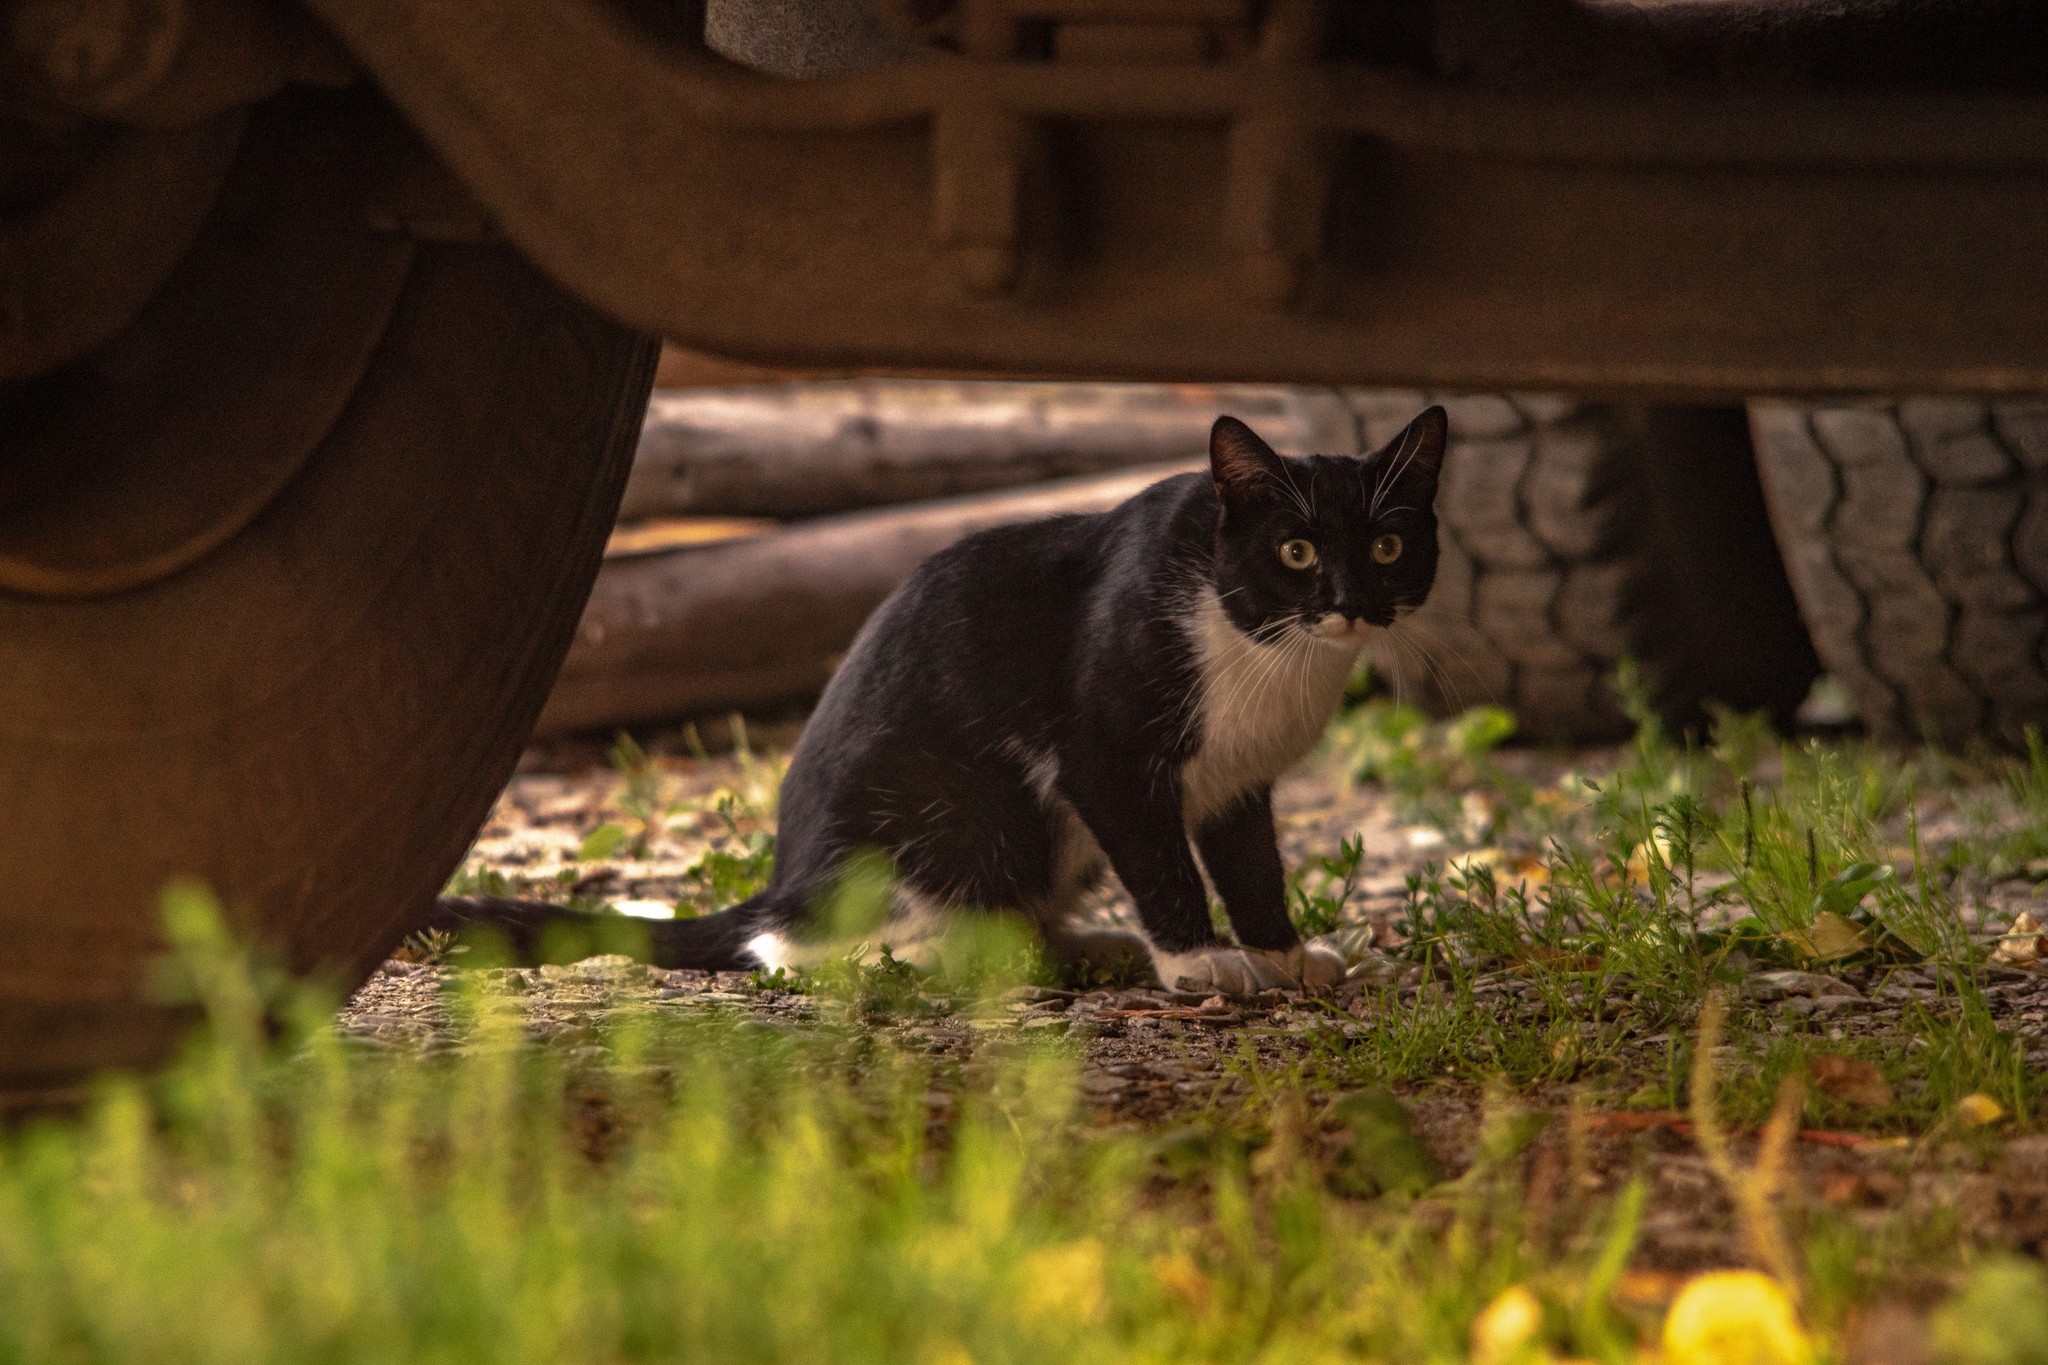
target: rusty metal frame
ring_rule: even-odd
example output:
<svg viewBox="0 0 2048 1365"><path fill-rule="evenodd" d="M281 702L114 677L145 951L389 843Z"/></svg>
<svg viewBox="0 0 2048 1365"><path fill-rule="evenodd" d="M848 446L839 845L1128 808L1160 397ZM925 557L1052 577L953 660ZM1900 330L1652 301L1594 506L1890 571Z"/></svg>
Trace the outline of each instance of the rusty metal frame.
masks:
<svg viewBox="0 0 2048 1365"><path fill-rule="evenodd" d="M812 365L920 365L987 373L1305 380L1724 396L1825 391L2037 391L2048 387L2048 94L1845 92L1670 82L1604 87L1535 80L1510 87L1322 59L1318 9L1304 0L1273 2L1243 55L1208 63L1076 63L943 53L811 82L780 80L652 40L599 0L311 0L313 6L520 245L569 286L628 321L734 358ZM999 0L996 14L1121 15L1135 0ZM1220 0L1147 0L1145 22L1211 17Z"/></svg>

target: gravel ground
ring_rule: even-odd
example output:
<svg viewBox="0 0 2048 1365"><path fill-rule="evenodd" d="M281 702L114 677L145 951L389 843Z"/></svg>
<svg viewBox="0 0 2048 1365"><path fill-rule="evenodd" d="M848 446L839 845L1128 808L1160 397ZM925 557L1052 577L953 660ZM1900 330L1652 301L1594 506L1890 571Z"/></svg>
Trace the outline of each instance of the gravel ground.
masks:
<svg viewBox="0 0 2048 1365"><path fill-rule="evenodd" d="M1077 991L1020 986L992 1003L919 996L910 1008L865 1015L856 1022L931 1057L942 1080L928 1101L940 1112L953 1103L945 1078L971 1082L978 1061L1015 1038L1060 1036L1080 1050L1082 1099L1097 1124L1160 1128L1259 1104L1260 1082L1314 1056L1338 1055L1391 1001L1411 1005L1424 986L1419 969L1373 950L1393 944L1407 876L1449 852L1437 829L1409 824L1378 788L1349 789L1323 771L1290 777L1275 795L1289 865L1358 835L1366 848L1347 945L1363 962L1353 981L1321 1000L1276 992L1248 1001L1144 989ZM777 769L727 756L662 759L668 828L637 857L579 862L576 849L600 822L619 819L619 776L592 750L559 746L530 754L481 835L471 863L525 886L561 887L610 900L672 900L693 890L686 871L706 848L751 829L710 811L719 791L772 791ZM1906 1226L1971 1243L2048 1252L2048 1135L1891 1138L1820 1133L1796 1144L1796 1178L1788 1197L1797 1218L1824 1215L1869 1231ZM1649 1181L1650 1194L1637 1265L1657 1273L1739 1260L1730 1206L1692 1140L1675 1120L1623 1111L1612 1094L1584 1097L1593 1119L1567 1121L1571 1092L1561 1087L1520 1096L1520 1104L1557 1115L1524 1156L1533 1215L1579 1192L1558 1189L1566 1170L1585 1193L1611 1192L1635 1172ZM745 975L664 971L606 956L574 964L494 972L526 1001L531 1036L566 1048L598 1044L606 1015L623 1008L728 1012L763 1030L843 1029L852 1006L841 999L774 988ZM1928 970L1865 968L1838 973L1758 972L1743 985L1744 1003L1769 1011L1767 1031L1799 1030L1850 1043L1900 1031L1906 1011L1948 1009ZM365 1047L433 1050L458 1046L443 995L453 968L393 960L349 1001L338 1021L344 1033ZM1419 1133L1451 1171L1469 1164L1482 1113L1479 1086L1448 1082L1406 1096ZM1996 1022L2019 1037L2028 1067L2048 1066L2048 974L1991 968L1987 994ZM2022 909L2048 921L2048 886L2022 878L1958 888L1984 925L2001 929ZM1959 791L1920 802L1920 834L1930 852L1961 836L1978 793ZM1502 760L1539 786L1568 769L1597 769L1609 754L1515 752ZM1504 971L1479 980L1474 990L1506 1011L1537 1011L1529 983ZM1668 1034L1633 1040L1646 1059L1663 1057ZM1129 913L1112 892L1095 909L1107 921ZM785 728L755 738L786 745Z"/></svg>

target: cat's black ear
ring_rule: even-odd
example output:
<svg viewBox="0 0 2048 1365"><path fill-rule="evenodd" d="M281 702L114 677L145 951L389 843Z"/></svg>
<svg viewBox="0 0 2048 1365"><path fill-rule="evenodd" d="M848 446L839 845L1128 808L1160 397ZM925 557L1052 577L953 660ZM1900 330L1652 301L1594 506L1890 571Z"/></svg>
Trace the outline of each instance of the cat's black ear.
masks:
<svg viewBox="0 0 2048 1365"><path fill-rule="evenodd" d="M1241 420L1224 414L1213 425L1210 438L1210 458L1212 475L1220 498L1227 505L1246 502L1258 496L1262 489L1268 495L1291 486L1278 454Z"/></svg>
<svg viewBox="0 0 2048 1365"><path fill-rule="evenodd" d="M1422 412L1393 440L1379 454L1388 461L1386 479L1405 484L1424 484L1434 491L1448 442L1448 418L1445 408L1435 404Z"/></svg>

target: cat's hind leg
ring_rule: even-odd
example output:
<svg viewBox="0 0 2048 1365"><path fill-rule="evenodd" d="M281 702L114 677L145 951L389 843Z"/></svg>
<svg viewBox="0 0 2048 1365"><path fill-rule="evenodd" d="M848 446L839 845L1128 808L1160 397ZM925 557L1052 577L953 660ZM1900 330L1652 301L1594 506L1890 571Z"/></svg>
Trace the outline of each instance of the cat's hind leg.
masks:
<svg viewBox="0 0 2048 1365"><path fill-rule="evenodd" d="M1040 929L1047 955L1063 982L1078 987L1147 985L1154 977L1149 947L1139 935L1111 928L1077 927L1070 924L1050 926L1040 922Z"/></svg>
<svg viewBox="0 0 2048 1365"><path fill-rule="evenodd" d="M1047 813L1051 852L1049 884L1045 895L1027 907L1027 915L1042 937L1047 956L1065 981L1079 986L1144 984L1152 978L1150 947L1144 938L1128 931L1081 922L1085 898L1099 884L1108 863L1093 835L1065 801L1053 797Z"/></svg>

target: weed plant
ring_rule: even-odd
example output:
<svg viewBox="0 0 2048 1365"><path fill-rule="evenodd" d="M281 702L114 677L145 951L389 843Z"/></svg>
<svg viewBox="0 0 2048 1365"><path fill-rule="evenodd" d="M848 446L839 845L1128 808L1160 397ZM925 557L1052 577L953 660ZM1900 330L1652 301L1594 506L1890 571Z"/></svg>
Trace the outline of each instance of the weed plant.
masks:
<svg viewBox="0 0 2048 1365"><path fill-rule="evenodd" d="M1490 1084L1469 1166L1450 1174L1415 1136L1402 1101L1382 1086L1322 1099L1298 1074L1256 1069L1246 1105L1159 1135L1092 1128L1075 1106L1075 1056L1061 1044L998 1047L971 1083L872 1035L836 1029L762 1030L729 1018L625 1012L593 1047L548 1050L527 1043L519 996L480 971L454 978L461 1046L438 1054L366 1051L332 1032L324 1004L251 967L219 930L210 902L187 890L169 908L180 955L164 979L203 1007L209 1027L160 1081L107 1080L83 1117L32 1122L0 1136L0 1360L77 1362L742 1361L1080 1362L1643 1360L1658 1318L1624 1291L1647 1197L1640 1180L1595 1199L1582 1181L1584 1104L1565 1117L1571 1166L1527 1179L1530 1144L1549 1121ZM1711 1045L1692 1062L1693 1114L1759 1263L1804 1307L1824 1360L1843 1321L1871 1296L1874 1269L1905 1255L1950 1268L1923 1227L1864 1228L1820 1217L1796 1237L1775 1206L1798 1085L1782 1086L1755 1164L1738 1158L1716 1119ZM1936 1320L1947 1363L2017 1361L2048 1329L2038 1266L1992 1260ZM1487 1348L1477 1320L1503 1301L1531 1308L1518 1355Z"/></svg>
<svg viewBox="0 0 2048 1365"><path fill-rule="evenodd" d="M210 1028L161 1080L107 1080L84 1116L26 1124L0 1136L0 1361L828 1360L940 1363L1035 1361L1465 1360L1480 1311L1517 1289L1538 1306L1538 1337L1514 1359L1638 1360L1657 1323L1621 1293L1648 1199L1642 1182L1591 1195L1578 1167L1537 1180L1528 1155L1545 1110L1561 1110L1579 1163L1590 1111L1630 1108L1686 1112L1742 1216L1750 1256L1789 1288L1822 1341L1898 1277L1964 1286L1935 1319L1942 1360L1958 1365L2046 1359L2048 1282L2034 1264L1990 1259L1962 1278L1954 1225L1938 1215L1872 1220L1811 1208L1779 1225L1784 1133L1801 1124L1934 1142L1957 1136L1965 1099L1991 1097L2020 1131L2037 1126L2041 1086L1993 1005L1962 879L2048 857L2048 756L2038 735L2018 763L1777 738L1756 718L1724 714L1699 738L1669 734L1637 693L1635 738L1598 765L1539 786L1507 772L1495 718L1435 723L1376 701L1340 717L1331 746L1350 777L1387 786L1409 819L1445 830L1450 858L1411 877L1391 954L1362 1003L1308 1033L1285 1065L1247 1046L1205 1107L1167 1133L1097 1127L1076 1101L1073 1043L989 1032L970 1071L894 1045L872 1022L942 1009L992 1013L995 992L1039 970L1013 940L962 941L937 982L884 954L850 955L791 985L831 1002L821 1024L772 1029L706 1013L623 1012L598 1040L572 1048L528 1044L519 993L488 970L453 974L458 1047L397 1055L347 1042L329 1027L330 1005L249 966L190 891L170 907L180 957L165 979L205 1010ZM695 808L668 801L655 766L621 752L621 851L632 852L685 813L719 822L686 912L739 900L772 868L774 766L742 742L737 778ZM1759 1001L1756 979L1785 970L1916 986L1891 1032L1855 1034ZM1409 1127L1407 1103L1441 1089L1487 1096L1473 1164L1447 1173ZM1349 841L1295 875L1289 901L1311 932L1345 923L1369 850ZM1875 1066L1895 1099L1859 1108L1805 1081L1822 1052ZM1991 795L1971 833L1923 845L1925 796L1970 781ZM834 927L858 940L887 894L885 869L851 878ZM1726 1134L1763 1126L1765 1155L1746 1166Z"/></svg>
<svg viewBox="0 0 2048 1365"><path fill-rule="evenodd" d="M1368 701L1340 720L1334 748L1352 772L1408 801L1405 784L1462 778L1495 796L1494 847L1456 856L1413 876L1396 930L1403 973L1385 975L1345 1045L1322 1060L1332 1083L1475 1084L1492 1075L1522 1086L1588 1084L1622 1104L1682 1108L1690 1056L1685 1040L1709 989L1724 988L1735 998L1729 1045L1738 1062L1723 1102L1742 1123L1762 1122L1781 1084L1819 1051L1873 1061L1895 1091L1892 1105L1862 1110L1809 1094L1807 1119L1910 1133L1941 1123L1965 1094L1992 1095L2007 1112L2032 1117L2042 1096L2014 1035L1996 1020L1984 990L1984 950L1953 875L1958 867L2020 861L2035 830L2048 827L2048 748L2033 734L2025 759L1974 761L2005 795L2003 823L1937 853L1921 847L1918 794L1958 783L1971 768L1952 758L1857 743L1778 740L1761 718L1721 712L1703 743L1669 733L1627 671L1618 680L1637 732L1600 773L1566 773L1551 786L1515 788L1457 739L1454 725L1423 725L1388 701ZM1740 1003L1754 977L1781 969L1859 976L1875 990L1900 970L1930 986L1905 1006L1899 1029L1883 1036L1847 1037L1821 1021ZM1389 736L1398 738L1398 761L1381 754Z"/></svg>
<svg viewBox="0 0 2048 1365"><path fill-rule="evenodd" d="M1532 1230L1512 1174L1519 1122L1503 1105L1472 1169L1450 1183L1418 1160L1392 1097L1322 1113L1294 1088L1274 1091L1252 1144L1217 1143L1179 1176L1156 1138L1092 1131L1074 1111L1074 1058L1060 1047L1011 1047L954 1104L934 1105L930 1060L833 1029L778 1034L720 1019L627 1015L595 1047L569 1051L527 1045L519 999L479 971L455 978L463 1044L443 1054L393 1055L352 1046L327 1027L325 1006L255 971L223 936L204 896L186 890L170 906L180 955L168 977L204 1007L209 1028L161 1081L107 1080L84 1118L34 1122L0 1139L0 1360L89 1362L728 1361L1459 1360L1477 1311L1509 1285L1538 1282L1561 1308L1561 1342L1598 1360L1625 1360L1636 1330L1606 1304L1633 1237L1634 1205ZM1417 1174L1377 1199L1339 1197L1316 1138L1333 1125ZM291 1022L280 1039L266 1029L265 1003Z"/></svg>

